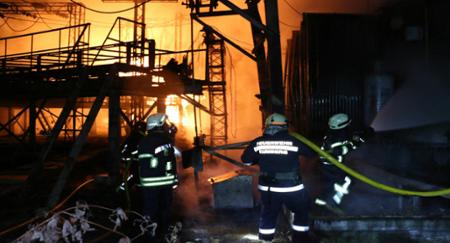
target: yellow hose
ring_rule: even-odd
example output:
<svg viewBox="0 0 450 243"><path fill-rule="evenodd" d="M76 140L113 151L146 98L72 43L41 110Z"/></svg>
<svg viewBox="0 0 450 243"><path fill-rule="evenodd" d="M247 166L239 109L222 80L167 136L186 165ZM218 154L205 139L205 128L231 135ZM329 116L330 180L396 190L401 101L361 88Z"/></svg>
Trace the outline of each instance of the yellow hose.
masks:
<svg viewBox="0 0 450 243"><path fill-rule="evenodd" d="M389 186L375 181L359 173L339 162L334 158L330 155L322 150L316 145L312 142L298 133L292 132L291 135L308 146L313 150L333 164L350 175L358 179L363 182L368 184L372 186L385 191L402 195L429 197L441 196L445 195L450 194L450 188L434 191L413 191L401 189Z"/></svg>

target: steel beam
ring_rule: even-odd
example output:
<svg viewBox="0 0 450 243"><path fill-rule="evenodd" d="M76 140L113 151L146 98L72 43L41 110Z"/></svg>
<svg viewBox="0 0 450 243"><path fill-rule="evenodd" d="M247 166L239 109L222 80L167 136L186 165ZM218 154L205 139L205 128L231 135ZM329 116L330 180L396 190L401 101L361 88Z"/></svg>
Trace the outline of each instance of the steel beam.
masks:
<svg viewBox="0 0 450 243"><path fill-rule="evenodd" d="M36 179L41 175L44 163L49 153L56 141L72 110L76 103L77 98L79 95L80 91L87 79L86 69L81 69L80 72L81 73L79 82L74 84L77 84L73 89L71 95L67 98L64 106L51 132L49 140L43 148L38 158L35 162L29 175L27 181L29 185L33 185Z"/></svg>
<svg viewBox="0 0 450 243"><path fill-rule="evenodd" d="M109 142L110 155L111 157L110 161L111 165L109 173L110 178L114 181L119 178L120 170L120 138L121 134L120 119L120 110L121 112L120 103L120 94L117 85L113 84L113 88L109 91L109 122L108 126L109 136L108 138Z"/></svg>
<svg viewBox="0 0 450 243"><path fill-rule="evenodd" d="M276 32L273 31L269 28L265 26L257 19L256 19L250 14L249 14L244 10L243 10L231 2L227 0L218 0L228 7L240 15L247 20L254 26L265 33L278 34L280 32L276 31ZM266 8L267 10L267 6L266 4Z"/></svg>
<svg viewBox="0 0 450 243"><path fill-rule="evenodd" d="M29 126L27 130L27 131L29 134L29 143L34 147L36 140L36 119L37 115L36 108L35 100L34 99L30 101L29 114Z"/></svg>
<svg viewBox="0 0 450 243"><path fill-rule="evenodd" d="M201 110L211 115L214 115L210 110L199 102L193 99L188 96L184 95L178 95L178 96L187 101L193 105Z"/></svg>
<svg viewBox="0 0 450 243"><path fill-rule="evenodd" d="M254 47L253 52L256 56L256 60L258 75L259 87L263 118L269 116L272 110L271 95L271 85L269 81L269 71L267 65L264 43L265 41L265 36L254 26L252 26L252 34ZM255 19L261 22L261 18L259 13L257 4L253 1L248 1L248 10L250 15Z"/></svg>
<svg viewBox="0 0 450 243"><path fill-rule="evenodd" d="M250 58L255 61L256 61L256 57L241 47L240 46L224 36L220 33L207 24L195 15L193 14L191 14L191 18L193 19L212 32L220 38L222 39L237 49Z"/></svg>
<svg viewBox="0 0 450 243"><path fill-rule="evenodd" d="M265 6L266 23L268 28L274 32L269 32L267 36L268 44L268 54L267 58L269 66L270 71L269 76L270 74L271 90L272 96L270 97L272 102L273 108L272 112L276 112L284 114L284 93L282 77L281 56L281 49L279 31L278 6L277 1L269 0L264 0Z"/></svg>
<svg viewBox="0 0 450 243"><path fill-rule="evenodd" d="M68 158L65 163L63 169L59 175L57 181L52 190L47 203L47 206L49 209L55 206L59 200L61 194L73 168L75 163L76 159L81 151L90 130L109 90L114 79L116 78L117 72L115 72L115 66L113 66L109 76L111 80L106 80L103 84L102 88L94 101L84 124L81 130L79 135L73 145L69 154Z"/></svg>
<svg viewBox="0 0 450 243"><path fill-rule="evenodd" d="M234 11L230 10L226 10L228 11L221 11L207 12L197 13L197 16L202 17L217 17L224 16L237 15L238 13ZM245 11L244 9L243 11Z"/></svg>
<svg viewBox="0 0 450 243"><path fill-rule="evenodd" d="M22 139L16 135L15 135L13 131L12 131L7 127L11 124L14 123L16 119L22 115L30 106L31 105L29 105L24 108L7 122L6 124L1 124L0 122L0 131L3 130L5 130L10 136L14 138L20 142L24 141Z"/></svg>

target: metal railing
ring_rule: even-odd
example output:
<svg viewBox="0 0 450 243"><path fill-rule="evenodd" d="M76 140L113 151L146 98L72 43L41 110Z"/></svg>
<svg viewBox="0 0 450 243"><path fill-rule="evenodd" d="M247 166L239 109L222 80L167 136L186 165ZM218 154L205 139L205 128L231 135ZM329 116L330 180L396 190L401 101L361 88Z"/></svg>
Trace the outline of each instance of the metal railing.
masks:
<svg viewBox="0 0 450 243"><path fill-rule="evenodd" d="M2 74L8 74L32 72L55 69L61 69L70 66L87 64L82 55L84 49L89 49L90 24L77 25L38 32L15 36L0 38L0 49L1 65L0 69ZM69 38L69 33L73 31L77 29L78 37L74 39ZM57 47L51 48L46 47L56 40Z"/></svg>

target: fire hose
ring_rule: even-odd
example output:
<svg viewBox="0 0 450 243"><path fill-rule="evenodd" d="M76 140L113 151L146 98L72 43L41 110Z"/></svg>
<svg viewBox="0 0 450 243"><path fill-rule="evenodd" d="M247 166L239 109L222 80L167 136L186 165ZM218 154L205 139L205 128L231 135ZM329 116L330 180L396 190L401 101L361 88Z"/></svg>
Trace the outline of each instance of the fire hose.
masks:
<svg viewBox="0 0 450 243"><path fill-rule="evenodd" d="M292 132L291 135L297 139L305 144L320 155L327 159L331 163L340 169L359 180L376 188L389 192L402 195L414 196L429 197L433 197L446 195L450 194L450 188L443 189L434 191L414 191L396 188L373 180L361 174L339 162L332 156L326 152L322 150L316 145L312 142L298 133Z"/></svg>
<svg viewBox="0 0 450 243"><path fill-rule="evenodd" d="M322 150L316 145L312 142L298 133L293 132L289 133L298 140L305 144L320 155L327 159L331 163L348 174L363 182L372 186L379 189L392 193L403 195L411 196L432 197L450 195L450 188L432 191L415 191L402 189L390 186L373 180L359 173L354 170L343 164L338 162L335 158L328 153ZM236 149L248 144L248 142L240 143L218 147L214 148L206 146L203 147L204 151L212 155L227 161L233 164L242 168L247 168L250 166L247 166L238 161L231 159L226 156L216 152L215 150L232 148Z"/></svg>

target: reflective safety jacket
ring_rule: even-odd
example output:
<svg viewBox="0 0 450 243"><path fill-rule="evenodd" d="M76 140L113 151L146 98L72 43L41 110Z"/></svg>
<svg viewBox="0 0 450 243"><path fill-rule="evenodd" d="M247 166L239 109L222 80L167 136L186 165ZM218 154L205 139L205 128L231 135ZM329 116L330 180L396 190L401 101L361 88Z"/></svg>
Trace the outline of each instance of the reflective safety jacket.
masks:
<svg viewBox="0 0 450 243"><path fill-rule="evenodd" d="M364 142L362 138L358 136L354 136L348 129L343 129L339 130L330 130L327 134L323 139L323 143L322 144L321 149L328 153L334 157L340 162L342 163L344 159L345 155L346 155L351 151L357 148L358 145ZM323 164L331 164L323 157L321 157L320 160Z"/></svg>
<svg viewBox="0 0 450 243"><path fill-rule="evenodd" d="M125 191L125 183L126 185L125 179L127 182L128 186L134 185L138 183L138 168L139 166L137 162L137 148L140 141L145 135L145 133L137 129L133 129L122 145L121 154L122 162L126 163L126 169L125 173L127 174L127 178L123 178L124 181L119 185L118 190Z"/></svg>
<svg viewBox="0 0 450 243"><path fill-rule="evenodd" d="M176 166L176 160L174 152L174 147L170 138L164 131L157 131L155 132L150 132L139 142L137 151L139 163L139 173L140 185L144 187L174 186L178 182Z"/></svg>
<svg viewBox="0 0 450 243"><path fill-rule="evenodd" d="M132 154L137 150L137 147L141 139L145 136L144 132L142 132L136 129L133 129L130 133L130 134L126 139L123 144L121 151L122 159L124 161L131 161L135 157L137 157Z"/></svg>
<svg viewBox="0 0 450 243"><path fill-rule="evenodd" d="M287 130L283 130L272 135L266 134L255 139L254 139L244 151L241 158L244 164L249 165L258 164L260 168L259 189L265 191L270 191L289 192L303 189L302 178L301 180L299 161L299 156L302 155L309 157L315 156L315 153L310 150L307 146L289 134Z"/></svg>

